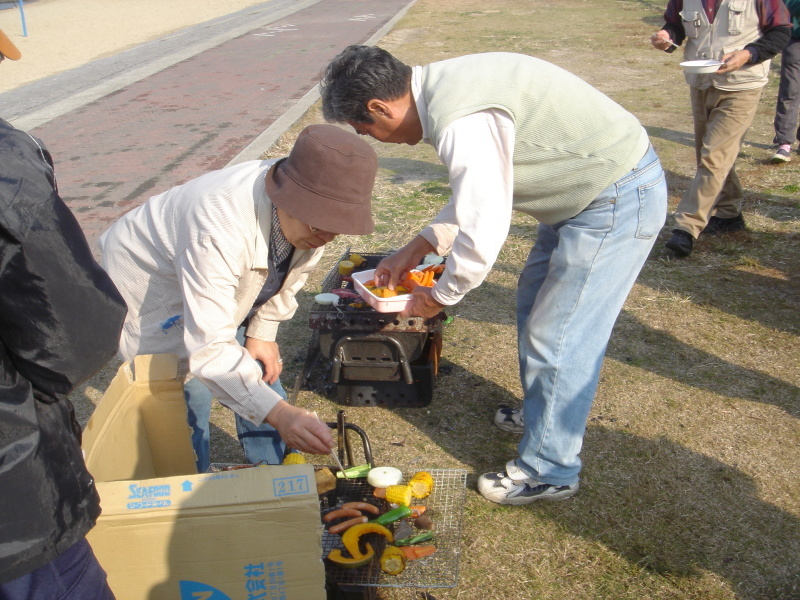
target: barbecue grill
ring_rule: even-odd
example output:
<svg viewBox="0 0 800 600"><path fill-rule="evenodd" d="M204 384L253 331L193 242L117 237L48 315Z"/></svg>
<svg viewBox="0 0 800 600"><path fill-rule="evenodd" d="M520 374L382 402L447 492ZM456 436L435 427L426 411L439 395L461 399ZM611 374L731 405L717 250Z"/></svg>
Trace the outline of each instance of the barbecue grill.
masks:
<svg viewBox="0 0 800 600"><path fill-rule="evenodd" d="M338 402L355 406L414 407L426 406L431 402L434 378L437 374L442 346L443 312L430 320L417 317L399 318L397 313L379 313L358 298L344 298L334 305L315 305L309 313L309 325L313 333L309 347L309 357L319 354L330 362L329 380L335 385ZM339 274L338 263L349 258L352 253L348 248L326 276L321 287L322 292L355 292L352 280ZM374 269L387 254L357 253L367 261L356 270Z"/></svg>
<svg viewBox="0 0 800 600"><path fill-rule="evenodd" d="M452 469L434 469L416 466L402 469L405 482L417 471L428 471L434 479L433 491L428 497L414 502L425 506L434 524L434 538L432 542L437 548L437 552L428 557L411 561L400 575L392 576L381 572L379 558L387 543L385 538L376 534L367 534L364 539L375 549L376 558L364 567L349 569L325 561L328 600L373 600L378 587L402 587L437 588L456 587L458 578L463 514L466 492L466 470ZM320 496L320 515L351 501L371 502L383 511L388 509L387 502L373 496L373 489L364 478L354 479L338 479L336 488ZM329 427L336 429L339 457L347 466L353 466L354 454L349 432L354 432L360 437L365 462L375 467L368 437L364 430L346 421L344 412L339 410L336 423L328 423ZM322 557L326 557L334 548L343 549L341 537L324 530L322 538ZM393 530L396 524L387 526Z"/></svg>
<svg viewBox="0 0 800 600"><path fill-rule="evenodd" d="M381 572L379 558L387 543L385 538L376 534L367 534L364 538L375 550L376 558L364 567L350 569L341 567L325 560L327 600L375 600L378 587L450 588L456 586L458 581L463 512L466 496L466 469L434 469L416 466L401 469L405 482L417 471L426 470L433 476L434 488L428 497L413 502L425 506L434 524L432 543L438 550L430 556L409 562L405 570L398 577ZM374 497L372 488L365 478L352 479L337 479L336 488L320 495L320 517L347 502L355 501L370 502L383 511L388 509L387 501ZM353 466L356 459L349 432L357 433L362 445L364 463L375 466L368 437L363 429L346 421L344 412L340 410L337 415L337 421L325 423L337 431L338 457L348 467ZM334 548L343 549L341 537L324 530L322 536L322 556L323 560ZM223 471L253 466L213 463L209 472ZM393 531L396 524L390 524L389 528ZM335 471L336 467L328 467Z"/></svg>
<svg viewBox="0 0 800 600"><path fill-rule="evenodd" d="M381 571L378 558L386 545L386 539L376 534L369 534L364 538L375 550L376 558L364 567L352 569L342 568L326 561L326 579L331 589L336 589L342 598L374 598L374 587L389 587L445 588L457 586L463 511L466 486L466 471L454 469L430 469L416 467L412 469L402 469L406 481L418 470L427 470L435 481L433 493L426 499L414 502L425 505L435 525L433 543L437 548L437 552L428 557L411 561L399 576L391 576ZM322 514L346 502L355 501L371 502L386 510L385 501L374 498L372 486L362 479L337 480L337 487L320 498ZM333 548L343 548L341 537L324 531L322 539L323 557L328 555Z"/></svg>

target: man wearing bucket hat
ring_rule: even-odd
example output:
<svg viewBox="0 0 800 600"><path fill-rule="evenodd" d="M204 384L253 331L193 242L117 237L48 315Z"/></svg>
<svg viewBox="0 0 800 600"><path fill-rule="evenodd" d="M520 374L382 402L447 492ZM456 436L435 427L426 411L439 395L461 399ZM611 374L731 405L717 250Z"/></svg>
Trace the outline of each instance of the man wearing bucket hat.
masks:
<svg viewBox="0 0 800 600"><path fill-rule="evenodd" d="M274 464L282 460L284 446L310 453L326 454L334 443L330 430L312 414L286 403L279 379L283 363L276 339L279 324L291 318L298 307L295 297L322 255L324 245L340 234L359 235L372 233L371 194L377 168L377 156L369 144L343 129L329 125L311 125L302 131L288 157L280 160L250 161L204 175L154 197L121 218L101 237L102 263L124 296L129 309L120 342L119 355L126 361L139 354L174 353L179 356L199 472L209 469L209 417L212 396L236 413L237 431L248 461Z"/></svg>

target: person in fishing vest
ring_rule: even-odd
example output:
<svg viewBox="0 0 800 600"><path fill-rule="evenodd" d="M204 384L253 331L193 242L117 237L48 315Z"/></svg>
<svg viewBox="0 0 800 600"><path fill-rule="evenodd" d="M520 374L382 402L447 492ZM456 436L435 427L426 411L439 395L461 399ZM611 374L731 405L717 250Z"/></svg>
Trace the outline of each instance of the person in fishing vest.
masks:
<svg viewBox="0 0 800 600"><path fill-rule="evenodd" d="M478 478L478 492L491 501L509 505L568 498L578 493L581 462L579 455L606 347L614 322L666 219L667 193L663 170L642 125L631 113L576 76L546 61L515 53L474 54L411 68L381 48L355 45L347 48L328 65L321 83L324 118L349 124L358 132L384 142L414 145L422 140L433 145L449 173L453 196L429 226L378 266L375 277L392 287L428 253L449 254L448 267L433 288L416 288L408 309L400 314L429 317L458 302L486 279L508 235L514 210L538 219L537 238L519 277L516 313L523 409L500 409L494 419L499 428L523 434L516 457L501 470Z"/></svg>
<svg viewBox="0 0 800 600"><path fill-rule="evenodd" d="M670 0L664 13L665 25L651 36L651 44L657 49L672 52L685 42L684 60L719 60L723 63L716 72L704 74L684 72L684 77L689 86L695 133L696 174L674 212L675 227L665 246L680 257L691 255L695 240L702 234L718 234L744 230L746 226L742 212L744 192L734 165L746 133L753 121L763 89L768 80L771 59L785 47L791 37L791 21L788 10L781 0Z"/></svg>
<svg viewBox="0 0 800 600"><path fill-rule="evenodd" d="M212 397L234 411L239 439L248 462L275 464L282 462L285 447L316 454L326 454L334 442L328 427L306 411L288 404L279 378L283 361L276 339L279 324L292 318L298 306L295 297L322 256L324 246L340 234L359 235L372 233L371 196L377 169L377 156L369 144L341 128L325 124L311 125L301 132L288 157L282 159L249 161L203 175L155 196L114 223L101 237L102 263L124 296L129 308L118 350L123 361L140 354L171 353L178 354L199 473L210 467L209 421Z"/></svg>

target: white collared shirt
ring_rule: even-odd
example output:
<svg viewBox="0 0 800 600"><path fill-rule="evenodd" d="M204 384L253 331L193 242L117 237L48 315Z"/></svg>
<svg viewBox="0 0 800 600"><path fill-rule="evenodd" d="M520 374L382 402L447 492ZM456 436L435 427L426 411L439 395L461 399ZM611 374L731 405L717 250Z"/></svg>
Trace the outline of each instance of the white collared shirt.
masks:
<svg viewBox="0 0 800 600"><path fill-rule="evenodd" d="M275 161L249 161L199 177L156 196L124 216L101 236L102 263L125 299L129 310L122 332L119 354L124 361L140 354L175 353L180 358L181 376L191 374L201 379L221 403L258 425L281 398L262 381L260 367L235 339L237 329L253 305L267 277L272 205L264 187L264 176ZM295 252L282 290L260 308L248 325L247 337L274 342L279 323L292 317L298 306L295 298L322 254L322 249Z"/></svg>
<svg viewBox="0 0 800 600"><path fill-rule="evenodd" d="M433 289L432 297L444 305L455 305L468 292L481 284L493 266L509 232L513 206L513 159L515 139L514 121L509 114L499 109L486 109L456 119L443 131L436 153L447 168L453 193L449 202L420 234L432 244L440 255L450 253L448 267ZM412 91L423 128L423 141L430 144L427 129L427 107L421 92L421 67L413 67L412 72Z"/></svg>

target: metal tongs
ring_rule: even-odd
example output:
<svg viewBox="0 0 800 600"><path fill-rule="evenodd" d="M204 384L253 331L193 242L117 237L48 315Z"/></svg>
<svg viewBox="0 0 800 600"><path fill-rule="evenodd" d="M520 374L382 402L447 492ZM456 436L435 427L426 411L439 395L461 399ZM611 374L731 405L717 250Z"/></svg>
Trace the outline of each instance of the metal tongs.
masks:
<svg viewBox="0 0 800 600"><path fill-rule="evenodd" d="M329 453L342 473L342 476L346 479L350 478L349 477L335 449L331 448ZM316 411L311 412L317 419L321 423L325 424L318 415Z"/></svg>

